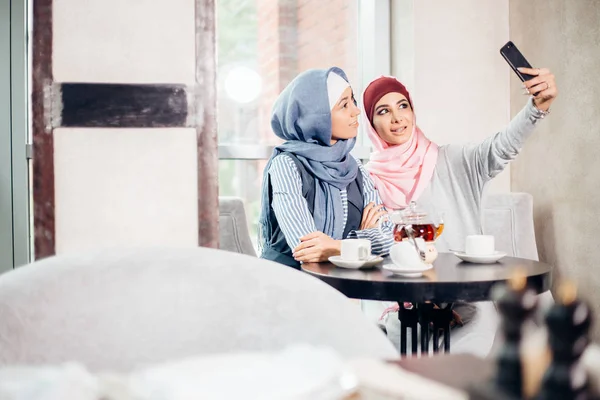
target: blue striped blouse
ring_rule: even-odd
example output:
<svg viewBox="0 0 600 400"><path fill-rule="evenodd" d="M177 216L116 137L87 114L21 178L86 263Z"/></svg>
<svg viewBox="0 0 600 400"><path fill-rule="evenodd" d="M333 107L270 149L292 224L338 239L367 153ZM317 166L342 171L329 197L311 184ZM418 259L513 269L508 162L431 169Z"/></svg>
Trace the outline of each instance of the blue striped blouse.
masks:
<svg viewBox="0 0 600 400"><path fill-rule="evenodd" d="M302 195L302 181L297 167L292 159L286 155L279 155L273 159L269 171L273 193L272 206L277 220L289 246L293 251L300 243L300 238L310 233L317 231L313 218L309 210L306 200ZM362 238L371 240L372 254L383 255L388 254L390 248L393 243L393 224L387 221L382 224L383 236L378 228L351 231L347 238ZM364 206L370 203L381 204L381 199L368 173L361 163L357 160L363 179L363 188ZM347 220L348 210L347 192L344 188L341 192L342 203L344 212L344 228Z"/></svg>

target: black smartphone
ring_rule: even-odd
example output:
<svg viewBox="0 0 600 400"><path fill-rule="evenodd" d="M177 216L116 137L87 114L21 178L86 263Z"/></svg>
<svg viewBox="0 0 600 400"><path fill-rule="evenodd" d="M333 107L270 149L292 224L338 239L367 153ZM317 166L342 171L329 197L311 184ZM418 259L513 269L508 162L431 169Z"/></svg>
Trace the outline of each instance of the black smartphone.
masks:
<svg viewBox="0 0 600 400"><path fill-rule="evenodd" d="M520 67L532 68L528 61L525 58L512 41L508 41L500 50L500 53L514 71L522 81L526 81L535 77L528 74L521 73L516 69Z"/></svg>

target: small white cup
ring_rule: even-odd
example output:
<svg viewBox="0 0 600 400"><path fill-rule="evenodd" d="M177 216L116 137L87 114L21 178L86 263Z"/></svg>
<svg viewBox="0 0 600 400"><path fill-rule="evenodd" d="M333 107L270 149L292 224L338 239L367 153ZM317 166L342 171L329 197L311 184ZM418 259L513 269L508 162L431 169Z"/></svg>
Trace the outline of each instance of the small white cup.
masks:
<svg viewBox="0 0 600 400"><path fill-rule="evenodd" d="M411 241L406 240L404 241L393 244L390 249L390 257L394 264L399 267L410 268L418 268L423 267L423 261L417 252L414 245ZM425 243L422 238L416 238L417 244L420 248L425 248Z"/></svg>
<svg viewBox="0 0 600 400"><path fill-rule="evenodd" d="M349 261L365 261L369 259L371 255L371 244L370 240L366 239L343 239L341 245L341 259Z"/></svg>
<svg viewBox="0 0 600 400"><path fill-rule="evenodd" d="M466 237L465 248L465 252L467 255L480 256L484 256L494 254L495 250L495 245L494 236L488 235L471 235Z"/></svg>

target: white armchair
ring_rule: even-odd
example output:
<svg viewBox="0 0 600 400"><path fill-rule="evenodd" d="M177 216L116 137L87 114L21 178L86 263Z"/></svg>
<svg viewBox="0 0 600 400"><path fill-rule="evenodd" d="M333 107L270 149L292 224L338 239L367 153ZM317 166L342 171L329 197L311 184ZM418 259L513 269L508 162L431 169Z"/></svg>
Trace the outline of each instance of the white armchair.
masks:
<svg viewBox="0 0 600 400"><path fill-rule="evenodd" d="M0 275L0 366L16 364L55 364L71 360L81 362L92 370L126 371L142 365L197 355L245 351L279 350L291 344L300 343L331 347L345 358L364 357L388 359L398 356L393 346L376 326L370 323L350 300L328 285L304 273L260 258L207 248L190 249L137 249L104 251L51 257Z"/></svg>
<svg viewBox="0 0 600 400"><path fill-rule="evenodd" d="M504 251L510 256L529 259L538 260L538 256L533 219L533 197L527 193L515 193L489 195L484 202L484 210L483 225L484 233L494 235L497 250ZM554 303L553 297L550 290L538 296L538 317Z"/></svg>
<svg viewBox="0 0 600 400"><path fill-rule="evenodd" d="M483 206L484 210L482 222L484 233L495 237L496 249L505 252L510 256L535 260L538 260L538 255L535 236L533 218L533 200L531 195L527 193L507 193L505 194L496 194L485 197Z"/></svg>
<svg viewBox="0 0 600 400"><path fill-rule="evenodd" d="M483 208L482 224L484 233L495 236L495 246L497 250L506 252L510 256L529 259L538 260L533 218L533 200L531 195L527 193L507 193L489 195L484 199ZM496 330L499 322L499 317L493 309L494 305L492 302L475 303L479 311L470 324L470 329L466 330L456 329L451 338L461 344L454 349L458 352L470 352L471 348L476 349L489 349L491 344L491 351L473 351L478 355L483 356L494 353L493 349L498 346L500 337L496 333L493 344L488 342L487 337ZM552 294L548 291L538 296L539 306L535 321L540 324L545 311L553 304Z"/></svg>

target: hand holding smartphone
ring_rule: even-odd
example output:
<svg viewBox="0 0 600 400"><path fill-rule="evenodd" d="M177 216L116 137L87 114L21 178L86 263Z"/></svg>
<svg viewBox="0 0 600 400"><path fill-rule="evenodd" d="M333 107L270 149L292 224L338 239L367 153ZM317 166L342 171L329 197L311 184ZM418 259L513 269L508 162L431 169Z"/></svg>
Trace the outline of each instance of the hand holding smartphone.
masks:
<svg viewBox="0 0 600 400"><path fill-rule="evenodd" d="M534 76L522 73L517 68L523 67L528 68L532 68L532 67L512 41L508 41L500 50L500 53L510 66L513 70L523 82L534 78Z"/></svg>
<svg viewBox="0 0 600 400"><path fill-rule="evenodd" d="M511 40L500 49L500 53L523 83L523 87L527 90L522 94L532 94L534 105L542 112L547 113L551 104L557 96L557 89L554 75L546 68L532 68L530 64L525 58ZM536 75L530 75L526 73L519 71L519 68L526 68L528 72Z"/></svg>

